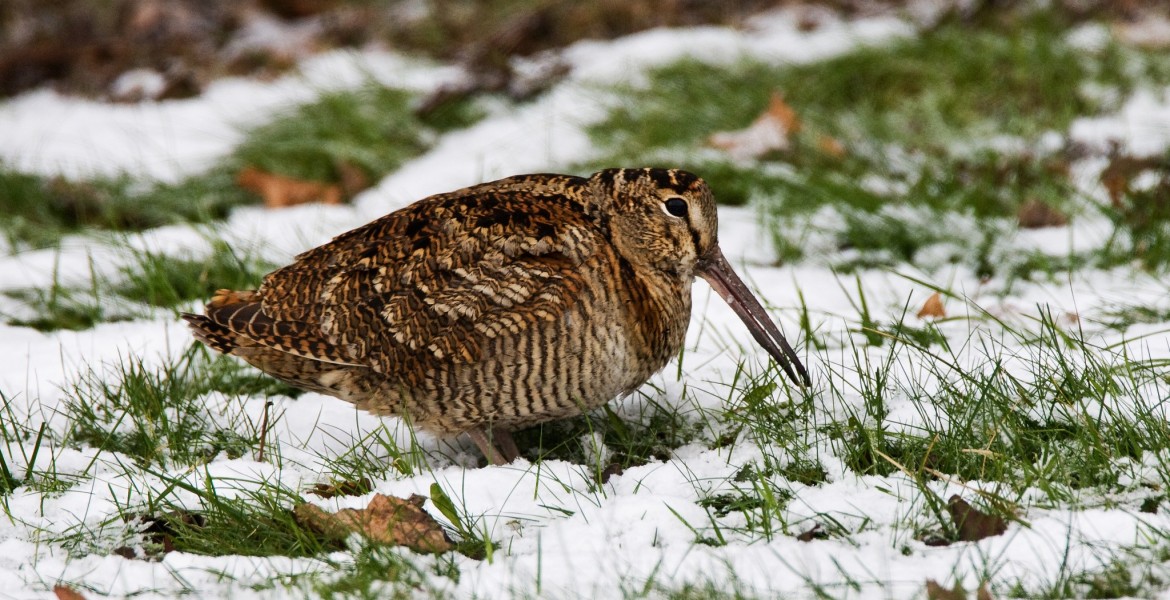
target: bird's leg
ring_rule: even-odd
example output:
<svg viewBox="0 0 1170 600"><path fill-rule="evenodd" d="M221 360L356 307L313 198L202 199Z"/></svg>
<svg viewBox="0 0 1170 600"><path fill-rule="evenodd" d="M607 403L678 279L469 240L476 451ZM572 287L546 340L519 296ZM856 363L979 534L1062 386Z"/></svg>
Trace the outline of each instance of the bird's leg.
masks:
<svg viewBox="0 0 1170 600"><path fill-rule="evenodd" d="M467 431L468 435L481 451L487 459L489 463L496 465L504 465L511 461L505 459L505 454L499 450L489 437L484 428L475 428Z"/></svg>
<svg viewBox="0 0 1170 600"><path fill-rule="evenodd" d="M519 450L511 434L507 429L494 427L489 427L489 435L495 443L496 447L500 449L506 461L510 463L520 456Z"/></svg>
<svg viewBox="0 0 1170 600"><path fill-rule="evenodd" d="M481 451L491 464L502 465L510 463L519 457L519 451L509 431L505 429L488 426L467 430L468 435Z"/></svg>

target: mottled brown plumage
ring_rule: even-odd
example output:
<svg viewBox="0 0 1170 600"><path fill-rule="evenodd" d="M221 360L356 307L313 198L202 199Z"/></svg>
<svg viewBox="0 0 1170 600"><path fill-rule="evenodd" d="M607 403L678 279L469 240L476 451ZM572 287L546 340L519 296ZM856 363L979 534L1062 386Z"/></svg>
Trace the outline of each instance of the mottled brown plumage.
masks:
<svg viewBox="0 0 1170 600"><path fill-rule="evenodd" d="M690 287L696 275L706 277L795 381L807 384L808 374L773 324L727 264L718 248L716 206L707 184L686 171L658 169L610 169L587 178L542 174L512 177L426 198L299 255L294 263L268 275L256 291L219 290L201 315L184 315L198 339L220 352L240 357L261 370L298 387L336 396L374 413L400 415L443 437L467 432L493 463L514 459L510 430L579 414L640 386L680 351L691 314Z"/></svg>

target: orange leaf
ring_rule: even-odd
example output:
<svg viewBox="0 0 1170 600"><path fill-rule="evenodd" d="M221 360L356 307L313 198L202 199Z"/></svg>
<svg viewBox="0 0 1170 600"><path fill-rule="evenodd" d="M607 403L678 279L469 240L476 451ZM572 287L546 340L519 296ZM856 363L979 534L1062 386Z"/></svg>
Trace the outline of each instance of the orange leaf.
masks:
<svg viewBox="0 0 1170 600"><path fill-rule="evenodd" d="M1020 207L1017 214L1019 226L1026 229L1034 229L1067 225L1068 217L1062 212L1047 204L1038 200L1031 200Z"/></svg>
<svg viewBox="0 0 1170 600"><path fill-rule="evenodd" d="M967 593L957 581L951 590L949 590L943 587L934 580L927 580L926 585L926 595L928 600L967 600ZM986 581L981 583L976 593L976 600L993 600Z"/></svg>
<svg viewBox="0 0 1170 600"><path fill-rule="evenodd" d="M924 318L929 317L942 318L946 316L945 310L939 293L935 291L925 302L922 308L917 314L918 318Z"/></svg>
<svg viewBox="0 0 1170 600"><path fill-rule="evenodd" d="M758 116L752 124L742 130L718 132L712 135L708 141L710 145L725 151L733 157L742 160L758 158L771 152L788 150L790 144L789 136L799 131L801 124L795 110L785 102L780 92L773 92L768 109Z"/></svg>
<svg viewBox="0 0 1170 600"><path fill-rule="evenodd" d="M83 595L69 587L61 584L54 585L53 592L58 600L86 600Z"/></svg>
<svg viewBox="0 0 1170 600"><path fill-rule="evenodd" d="M846 147L837 139L827 135L821 135L817 141L817 147L822 153L838 159L846 157L847 152Z"/></svg>
<svg viewBox="0 0 1170 600"><path fill-rule="evenodd" d="M238 185L261 196L267 208L278 208L313 202L322 202L326 204L340 204L342 200L340 188L336 185L310 181L304 181L267 172L251 167L246 167L239 172L236 179Z"/></svg>
<svg viewBox="0 0 1170 600"><path fill-rule="evenodd" d="M784 128L786 132L793 134L797 133L801 127L801 123L794 109L785 101L782 93L778 91L774 91L770 98L769 107L765 114L777 120Z"/></svg>
<svg viewBox="0 0 1170 600"><path fill-rule="evenodd" d="M402 545L422 553L441 553L453 549L454 545L436 521L421 508L426 498L415 494L408 499L376 494L365 509L343 509L331 514L313 504L306 503L295 506L293 512L297 522L328 537L341 540L356 532L374 542L391 545Z"/></svg>

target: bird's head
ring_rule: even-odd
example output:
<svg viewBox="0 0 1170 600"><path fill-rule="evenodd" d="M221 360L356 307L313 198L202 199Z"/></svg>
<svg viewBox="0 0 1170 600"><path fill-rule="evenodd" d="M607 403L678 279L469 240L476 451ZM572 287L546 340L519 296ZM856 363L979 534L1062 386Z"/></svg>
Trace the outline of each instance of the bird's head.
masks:
<svg viewBox="0 0 1170 600"><path fill-rule="evenodd" d="M705 181L690 172L674 169L641 168L637 169L608 169L593 174L589 181L590 192L608 222L613 242L619 253L636 268L651 269L689 285L696 275L706 280L746 324L756 340L798 385L811 385L808 373L793 350L752 293L732 269L719 248L717 210L713 194Z"/></svg>

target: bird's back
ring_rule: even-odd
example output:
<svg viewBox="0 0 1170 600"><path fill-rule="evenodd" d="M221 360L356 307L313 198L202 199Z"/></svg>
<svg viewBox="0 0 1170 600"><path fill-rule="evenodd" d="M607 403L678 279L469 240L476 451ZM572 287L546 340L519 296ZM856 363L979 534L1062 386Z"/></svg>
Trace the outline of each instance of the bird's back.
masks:
<svg viewBox="0 0 1170 600"><path fill-rule="evenodd" d="M335 395L379 414L407 414L418 424L440 433L457 433L489 422L512 428L568 416L596 406L640 384L668 361L681 344L689 314L689 289L654 290L655 283L640 276L609 242L604 215L592 204L586 179L560 175L527 175L426 198L299 255L295 262L266 276L261 287L253 292L220 291L202 316L188 316L199 338L218 350L235 355L294 385ZM665 308L652 302L674 297L679 304Z"/></svg>

